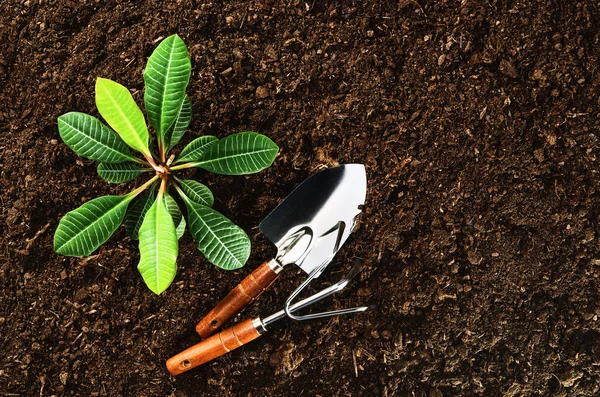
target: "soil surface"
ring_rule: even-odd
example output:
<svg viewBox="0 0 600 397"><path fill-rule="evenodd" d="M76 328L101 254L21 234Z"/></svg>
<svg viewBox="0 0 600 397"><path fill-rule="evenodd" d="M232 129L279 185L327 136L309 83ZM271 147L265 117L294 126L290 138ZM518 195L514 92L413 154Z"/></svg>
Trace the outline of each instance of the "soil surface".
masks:
<svg viewBox="0 0 600 397"><path fill-rule="evenodd" d="M600 7L593 1L286 1L115 1L3 0L0 5L0 283L0 396L9 396L463 396L591 396L600 394L600 300L599 183ZM194 70L188 91L195 116L183 144L204 133L221 137L246 130L264 132L282 147L273 166L260 174L230 178L191 170L190 176L209 184L217 199L215 206L247 231L254 245L248 267L234 272L222 272L202 258L188 234L180 242L179 270L174 284L160 297L149 292L137 271L137 243L127 238L122 228L90 258L68 258L53 253L53 233L62 215L96 196L123 193L140 182L114 186L98 178L94 162L79 158L60 140L55 119L66 111L96 113L93 89L97 76L113 79L131 88L135 99L143 104L143 68L158 40L177 32L189 46ZM338 278L354 263L362 262L366 268L349 289L318 308L339 308L366 303L371 310L359 315L300 323L282 320L258 341L174 379L164 368L166 359L200 340L193 330L197 321L251 270L276 251L256 226L302 179L325 167L354 162L366 164L369 181L367 202L358 227L329 270L329 282ZM279 282L236 320L277 311L303 276L295 269L286 271Z"/></svg>

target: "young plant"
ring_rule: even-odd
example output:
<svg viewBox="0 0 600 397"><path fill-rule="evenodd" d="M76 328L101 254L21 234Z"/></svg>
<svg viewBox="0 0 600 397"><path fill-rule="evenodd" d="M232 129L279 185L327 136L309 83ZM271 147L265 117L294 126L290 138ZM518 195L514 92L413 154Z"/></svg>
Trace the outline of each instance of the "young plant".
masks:
<svg viewBox="0 0 600 397"><path fill-rule="evenodd" d="M97 108L108 126L93 116L77 112L71 112L58 117L59 133L64 142L78 155L99 162L97 174L110 183L125 183L144 173L154 173L148 181L128 194L120 196L105 196L91 200L65 215L60 222L54 236L54 248L57 253L69 256L88 256L110 237L124 220L126 233L133 239L139 240L140 259L138 269L150 290L159 295L171 284L175 276L178 251L178 241L187 226L199 249L211 263L226 270L236 269L244 265L250 254L250 240L244 231L212 208L214 198L208 187L196 181L181 179L176 176L177 171L193 167L199 167L218 174L239 175L255 173L271 165L278 151L277 145L267 137L253 132L244 132L228 136L220 140L213 136L202 136L194 140L182 150L178 157L169 156L169 151L179 142L191 121L192 107L186 92L191 73L191 63L185 43L179 36L173 35L163 40L149 58L144 74L145 89L144 100L147 116L156 135L156 153L151 150L148 128L144 116L127 88L111 80L98 78L95 87ZM186 209L185 217L169 191L178 193ZM130 149L142 153L143 159L134 156Z"/></svg>

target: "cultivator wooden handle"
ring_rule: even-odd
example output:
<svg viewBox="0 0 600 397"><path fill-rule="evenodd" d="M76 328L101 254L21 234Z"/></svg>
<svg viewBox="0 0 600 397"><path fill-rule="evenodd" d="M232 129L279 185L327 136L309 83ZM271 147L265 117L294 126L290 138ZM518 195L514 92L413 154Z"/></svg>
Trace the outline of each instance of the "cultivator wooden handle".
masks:
<svg viewBox="0 0 600 397"><path fill-rule="evenodd" d="M167 368L171 374L175 376L214 359L255 339L262 334L259 330L261 323L260 319L249 319L232 327L222 331L195 345L169 359L166 363Z"/></svg>
<svg viewBox="0 0 600 397"><path fill-rule="evenodd" d="M266 261L240 283L199 322L196 327L196 332L203 338L207 338L222 326L227 321L240 311L247 305L255 299L263 292L278 278L278 274L282 267L274 260Z"/></svg>

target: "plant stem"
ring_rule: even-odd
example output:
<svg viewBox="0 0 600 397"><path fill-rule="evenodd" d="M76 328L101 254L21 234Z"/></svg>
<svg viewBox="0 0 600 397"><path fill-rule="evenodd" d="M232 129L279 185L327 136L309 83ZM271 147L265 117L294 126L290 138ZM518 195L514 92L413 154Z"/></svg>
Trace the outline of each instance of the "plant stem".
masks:
<svg viewBox="0 0 600 397"><path fill-rule="evenodd" d="M159 157L160 161L164 164L166 161L165 156L166 154L164 149L164 145L162 141L160 139L158 142L158 147Z"/></svg>
<svg viewBox="0 0 600 397"><path fill-rule="evenodd" d="M134 198L155 182L159 177L160 176L156 175L155 176L139 187L127 195L128 196L132 199Z"/></svg>
<svg viewBox="0 0 600 397"><path fill-rule="evenodd" d="M169 159L168 159L166 163L167 167L169 167L173 162L175 158L175 156L176 155L172 154Z"/></svg>
<svg viewBox="0 0 600 397"><path fill-rule="evenodd" d="M162 180L160 188L158 194L159 197L162 197L164 194L166 190L168 177L169 176L165 175L162 178Z"/></svg>
<svg viewBox="0 0 600 397"><path fill-rule="evenodd" d="M152 168L156 171L160 173L164 172L163 171L163 169L158 166L154 160L151 155L145 154L144 155L144 156Z"/></svg>
<svg viewBox="0 0 600 397"><path fill-rule="evenodd" d="M133 156L130 157L130 158L132 161L142 165L148 165L150 164L146 161L140 159Z"/></svg>
<svg viewBox="0 0 600 397"><path fill-rule="evenodd" d="M199 162L189 162L191 163L186 163L170 167L170 170L174 170L172 171L178 170L190 168L195 167L203 163Z"/></svg>
<svg viewBox="0 0 600 397"><path fill-rule="evenodd" d="M175 183L173 185L179 194L180 196L184 201L184 202L189 203L190 199L185 194L178 185L179 184ZM176 180L180 180L179 179L175 177Z"/></svg>

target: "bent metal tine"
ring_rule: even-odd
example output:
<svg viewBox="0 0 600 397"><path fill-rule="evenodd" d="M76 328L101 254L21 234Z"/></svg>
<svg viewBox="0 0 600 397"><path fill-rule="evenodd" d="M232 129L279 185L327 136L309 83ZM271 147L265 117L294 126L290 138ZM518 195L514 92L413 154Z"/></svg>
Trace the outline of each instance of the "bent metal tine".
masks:
<svg viewBox="0 0 600 397"><path fill-rule="evenodd" d="M294 320L299 321L345 314L354 312L353 309L348 309L303 315L295 315L291 309L291 302L305 289L307 285L323 271L333 259L340 247L341 243L341 236L343 235L345 228L345 222L339 221L327 234L337 230L337 236L335 245L330 256L325 259L321 264L310 273L308 277L288 298L285 303L284 310L288 317ZM338 291L344 288L348 282L356 273L353 273L354 267L347 276L351 277L346 277L336 284L338 289ZM315 302L323 298L320 296ZM316 298L318 294L312 296Z"/></svg>
<svg viewBox="0 0 600 397"><path fill-rule="evenodd" d="M336 241L330 255L318 266L312 270L307 278L288 298L285 303L284 310L288 317L298 321L303 318L299 317L293 314L290 308L291 301L297 297L305 287L325 269L333 259L339 250L341 243L341 237L345 229L345 225L343 221L338 221L335 226L330 229L324 236L337 230ZM295 310L301 309L299 307ZM316 294L315 296L320 294Z"/></svg>
<svg viewBox="0 0 600 397"><path fill-rule="evenodd" d="M313 319L353 313L362 312L369 308L365 306L320 313L316 313L302 316L291 315L289 314L311 305L335 293L340 291L346 287L354 276L359 273L362 268L362 263L356 263L346 276L336 283L325 289L292 305L286 310L282 310L262 320L262 325L265 327L286 316L296 320L300 320Z"/></svg>

